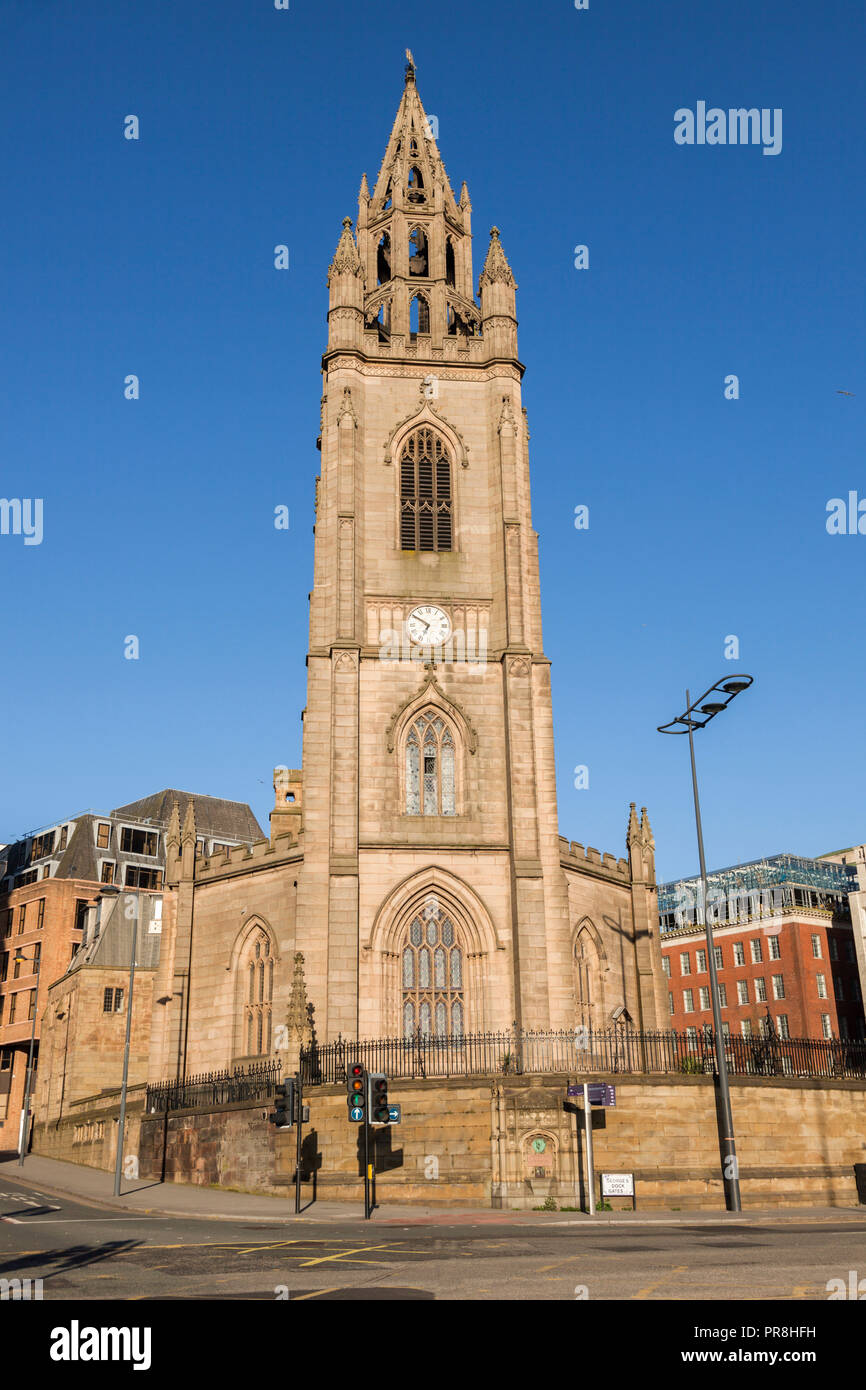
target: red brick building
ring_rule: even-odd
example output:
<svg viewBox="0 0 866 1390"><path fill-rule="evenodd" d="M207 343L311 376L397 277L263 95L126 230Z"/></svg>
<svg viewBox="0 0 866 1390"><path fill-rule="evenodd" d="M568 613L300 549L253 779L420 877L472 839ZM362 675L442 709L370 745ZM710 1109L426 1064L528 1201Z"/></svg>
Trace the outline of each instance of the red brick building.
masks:
<svg viewBox="0 0 866 1390"><path fill-rule="evenodd" d="M709 903L725 1033L757 1037L768 1028L768 1013L779 1036L797 1038L865 1038L866 1032L861 983L848 900L849 892L856 890L856 880L848 881L844 868L788 855L708 875ZM713 1024L705 933L694 909L695 879L659 887L663 966L667 977L670 1025L678 1031L699 1030Z"/></svg>
<svg viewBox="0 0 866 1390"><path fill-rule="evenodd" d="M723 1031L756 1037L765 1030L768 1009L779 1036L805 1038L862 1038L866 1035L860 981L850 925L830 924L823 920L786 918L716 926L713 933L722 1006ZM664 934L661 948L668 982L671 1027L679 1031L713 1025L704 930L691 927Z"/></svg>
<svg viewBox="0 0 866 1390"><path fill-rule="evenodd" d="M50 986L65 975L81 941L88 914L105 887L133 889L160 895L164 881L165 833L173 804L193 804L199 833L197 850L203 854L264 839L263 832L246 804L168 789L105 814L86 812L0 847L0 1152L18 1149L33 1019L36 1014L32 1098L37 1095L36 1079L41 1021Z"/></svg>

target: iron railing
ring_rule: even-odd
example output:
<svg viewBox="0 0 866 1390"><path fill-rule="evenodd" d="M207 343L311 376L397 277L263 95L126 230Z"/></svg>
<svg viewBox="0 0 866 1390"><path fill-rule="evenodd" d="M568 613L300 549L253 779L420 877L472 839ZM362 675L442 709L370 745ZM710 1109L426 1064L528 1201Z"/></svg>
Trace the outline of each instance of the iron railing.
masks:
<svg viewBox="0 0 866 1390"><path fill-rule="evenodd" d="M621 1029L594 1031L584 1028L558 1032L514 1029L505 1032L479 1033L439 1037L417 1033L408 1037L314 1044L300 1052L301 1080L306 1087L345 1081L347 1064L358 1061L371 1071L380 1071L392 1078L417 1078L564 1073L571 1075L598 1073L712 1074L717 1067L713 1033L709 1028L695 1035L678 1032L639 1032ZM728 1036L724 1043L730 1075L847 1078L866 1080L866 1041Z"/></svg>
<svg viewBox="0 0 866 1390"><path fill-rule="evenodd" d="M274 1096L276 1085L282 1080L283 1064L279 1061L270 1061L228 1070L203 1073L180 1080L148 1084L146 1090L146 1113L160 1113L183 1109L210 1109L224 1104L242 1101L267 1100Z"/></svg>

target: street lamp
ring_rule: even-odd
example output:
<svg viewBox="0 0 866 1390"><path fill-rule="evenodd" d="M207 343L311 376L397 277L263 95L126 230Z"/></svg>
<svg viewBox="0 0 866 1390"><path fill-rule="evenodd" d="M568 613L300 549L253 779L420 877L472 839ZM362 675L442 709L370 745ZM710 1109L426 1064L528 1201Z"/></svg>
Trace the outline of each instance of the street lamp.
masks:
<svg viewBox="0 0 866 1390"><path fill-rule="evenodd" d="M114 1183L114 1196L121 1196L121 1181L123 1158L123 1149L127 1099L129 1060L136 961L137 939L140 911L140 896L138 892L126 896L132 899L132 932L124 1054L117 1142Z"/></svg>
<svg viewBox="0 0 866 1390"><path fill-rule="evenodd" d="M19 1142L19 1166L23 1166L29 1130L29 1114L36 1022L38 1011L38 992L41 967L41 943L35 943L35 957L26 957L21 947L17 949L13 958L15 963L36 962L36 985L34 993L33 1012L24 1104Z"/></svg>
<svg viewBox="0 0 866 1390"><path fill-rule="evenodd" d="M694 702L690 701L690 692L686 691L687 707L683 714L657 729L660 733L681 735L688 732L701 880L701 907L705 930L715 1037L715 1050L719 1089L717 1115L723 1183L727 1210L735 1212L742 1211L724 1037L722 1029L721 1008L713 939L707 908L708 889L692 730L703 728L729 705L737 695L751 686L753 678L747 675L737 675L719 681Z"/></svg>

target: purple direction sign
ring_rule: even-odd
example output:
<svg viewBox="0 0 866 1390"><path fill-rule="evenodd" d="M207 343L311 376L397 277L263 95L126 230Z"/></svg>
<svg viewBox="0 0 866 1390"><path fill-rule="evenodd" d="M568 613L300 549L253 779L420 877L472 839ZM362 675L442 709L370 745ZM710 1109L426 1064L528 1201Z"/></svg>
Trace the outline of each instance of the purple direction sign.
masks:
<svg viewBox="0 0 866 1390"><path fill-rule="evenodd" d="M605 1083L589 1083L589 1104L615 1108L616 1102L615 1086Z"/></svg>
<svg viewBox="0 0 866 1390"><path fill-rule="evenodd" d="M589 1101L591 1105L610 1107L616 1107L616 1086L605 1083L589 1083L588 1089L589 1095ZM567 1086L567 1097L582 1097L584 1089L582 1084Z"/></svg>

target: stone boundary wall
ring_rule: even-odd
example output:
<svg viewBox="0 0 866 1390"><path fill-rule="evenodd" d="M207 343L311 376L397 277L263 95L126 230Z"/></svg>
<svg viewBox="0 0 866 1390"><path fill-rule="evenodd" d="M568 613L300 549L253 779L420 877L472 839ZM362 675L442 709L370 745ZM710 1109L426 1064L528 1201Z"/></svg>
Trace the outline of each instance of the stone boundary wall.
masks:
<svg viewBox="0 0 866 1390"><path fill-rule="evenodd" d="M389 1100L402 1104L403 1124L373 1131L378 1201L528 1210L551 1198L560 1207L579 1207L585 1201L583 1115L566 1097L567 1076L398 1081L389 1088ZM851 1081L733 1078L731 1087L744 1207L857 1204L854 1164L866 1163L866 1083ZM616 1108L594 1111L593 1137L596 1178L601 1171L635 1172L638 1209L722 1208L713 1078L703 1076L639 1077L608 1074L596 1078L616 1085ZM128 1101L126 1154L139 1152L140 1176L291 1196L296 1150L296 1130L276 1131L267 1121L270 1104L260 1101L154 1115L145 1115L143 1087L133 1089ZM305 1128L302 1162L304 1204L314 1196L361 1203L360 1127L349 1124L343 1085L311 1089L305 1098L312 1118ZM114 1165L119 1098L116 1091L76 1103L60 1124L36 1125L33 1152L110 1170Z"/></svg>
<svg viewBox="0 0 866 1390"><path fill-rule="evenodd" d="M70 1103L61 1121L37 1121L34 1126L31 1151L41 1156L113 1171L115 1164L120 1105L120 1092L119 1088ZM125 1156L138 1155L140 1142L140 1125L145 1103L145 1085L128 1087L125 1128Z"/></svg>

